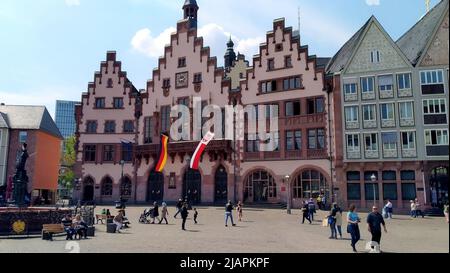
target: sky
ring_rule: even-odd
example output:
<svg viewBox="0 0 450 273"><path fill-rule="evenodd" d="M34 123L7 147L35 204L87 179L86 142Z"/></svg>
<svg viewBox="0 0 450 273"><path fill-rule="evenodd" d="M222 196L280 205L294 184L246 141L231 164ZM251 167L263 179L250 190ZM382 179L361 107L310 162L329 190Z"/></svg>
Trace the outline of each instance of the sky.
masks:
<svg viewBox="0 0 450 273"><path fill-rule="evenodd" d="M0 102L12 105L45 105L53 117L56 100L81 100L81 94L86 91L88 83L94 80L94 72L99 70L101 61L105 61L107 50L114 50L129 78L138 89L145 88L147 80L151 79L151 72L157 65L157 61L182 15L183 0L2 0L0 6ZM204 45L211 47L212 55L218 57L219 66L223 65L223 57L229 35L235 42L237 51L245 54L249 61L258 51L258 45L265 40L265 34L272 29L273 20L282 17L286 18L286 25L298 29L298 7L300 11L301 44L309 46L309 53L322 57L332 57L339 49L369 18L373 13L395 41L426 13L425 0L226 0L197 0L199 7L199 35L204 37ZM437 4L439 0L431 0L431 7Z"/></svg>

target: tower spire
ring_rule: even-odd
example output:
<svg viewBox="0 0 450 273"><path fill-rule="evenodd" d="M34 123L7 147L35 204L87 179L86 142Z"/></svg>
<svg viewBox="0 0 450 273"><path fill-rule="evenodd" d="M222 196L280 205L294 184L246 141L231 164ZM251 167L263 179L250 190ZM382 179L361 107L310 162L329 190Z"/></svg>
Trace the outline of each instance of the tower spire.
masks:
<svg viewBox="0 0 450 273"><path fill-rule="evenodd" d="M224 58L224 63L225 69L228 69L232 67L234 62L236 59L236 54L234 50L234 43L232 40L231 34L227 43L227 49Z"/></svg>
<svg viewBox="0 0 450 273"><path fill-rule="evenodd" d="M196 0L185 0L185 2L183 6L184 15L184 19L188 19L189 21L189 27L192 28L197 28L198 20L198 13L199 7L197 4Z"/></svg>

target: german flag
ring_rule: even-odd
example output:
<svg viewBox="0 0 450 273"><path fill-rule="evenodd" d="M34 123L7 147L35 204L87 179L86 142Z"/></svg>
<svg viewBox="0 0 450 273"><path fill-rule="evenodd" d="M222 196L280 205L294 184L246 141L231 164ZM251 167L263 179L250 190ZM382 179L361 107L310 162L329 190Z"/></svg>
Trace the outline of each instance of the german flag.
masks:
<svg viewBox="0 0 450 273"><path fill-rule="evenodd" d="M157 163L155 168L155 172L162 173L166 164L168 156L168 149L169 137L165 135L161 135L161 139L160 154L158 163Z"/></svg>

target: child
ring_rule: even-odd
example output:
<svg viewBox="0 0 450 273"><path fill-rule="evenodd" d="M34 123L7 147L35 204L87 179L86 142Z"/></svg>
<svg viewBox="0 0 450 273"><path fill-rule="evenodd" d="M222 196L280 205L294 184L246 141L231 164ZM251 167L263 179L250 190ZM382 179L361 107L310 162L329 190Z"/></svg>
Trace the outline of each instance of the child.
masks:
<svg viewBox="0 0 450 273"><path fill-rule="evenodd" d="M198 212L196 208L194 208L194 220L195 224L199 223L197 221L198 216Z"/></svg>

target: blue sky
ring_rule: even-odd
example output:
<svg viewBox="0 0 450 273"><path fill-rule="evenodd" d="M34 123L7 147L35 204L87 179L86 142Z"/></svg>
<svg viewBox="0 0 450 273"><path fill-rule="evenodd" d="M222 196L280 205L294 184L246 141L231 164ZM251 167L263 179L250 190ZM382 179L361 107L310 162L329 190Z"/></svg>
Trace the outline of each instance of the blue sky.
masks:
<svg viewBox="0 0 450 273"><path fill-rule="evenodd" d="M106 51L115 50L130 79L138 89L144 88L170 34L182 16L181 8L185 0L1 0L0 10L0 101L9 104L30 104L45 105L54 116L55 100L79 100L106 55ZM395 41L425 14L425 0L240 0L197 0L200 7L199 16L199 33L205 37L205 44L211 47L213 55L217 56L221 66L227 38L231 34L239 51L246 54L248 59L257 52L258 44L264 40L266 31L271 30L273 19L285 16L287 25L298 28L297 7L301 8L301 22L302 44L309 44L310 53L329 58L374 14ZM439 1L431 0L431 8Z"/></svg>

